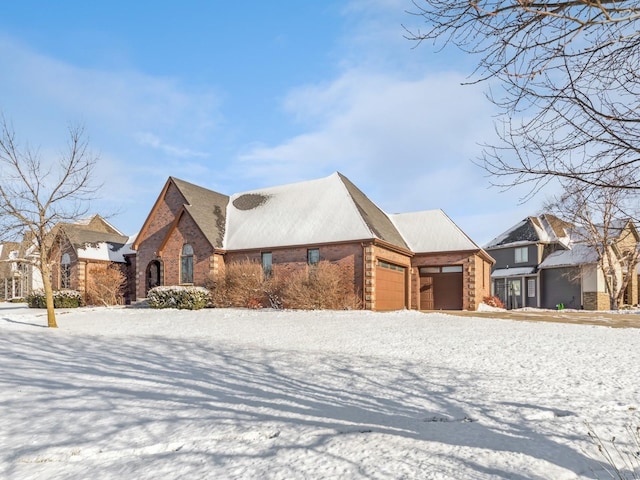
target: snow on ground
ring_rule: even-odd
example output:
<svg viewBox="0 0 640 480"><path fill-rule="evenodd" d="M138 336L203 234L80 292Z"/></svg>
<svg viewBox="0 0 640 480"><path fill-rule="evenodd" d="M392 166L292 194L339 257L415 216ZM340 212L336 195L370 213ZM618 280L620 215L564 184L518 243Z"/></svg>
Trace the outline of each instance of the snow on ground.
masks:
<svg viewBox="0 0 640 480"><path fill-rule="evenodd" d="M548 479L609 478L597 461L597 452L587 437L587 422L605 439L615 435L623 441L625 424L639 424L640 390L636 369L640 361L640 329L617 329L593 326L470 318L404 311L391 313L258 311L226 309L188 311L123 308L88 308L58 311L58 329L47 329L44 312L4 303L0 307L0 477L7 479L143 479L200 478L249 479Z"/></svg>

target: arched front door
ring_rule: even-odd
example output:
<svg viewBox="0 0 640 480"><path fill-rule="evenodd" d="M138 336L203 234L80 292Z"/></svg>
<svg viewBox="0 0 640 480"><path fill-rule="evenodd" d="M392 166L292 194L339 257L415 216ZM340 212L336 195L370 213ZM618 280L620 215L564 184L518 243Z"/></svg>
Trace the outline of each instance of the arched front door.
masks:
<svg viewBox="0 0 640 480"><path fill-rule="evenodd" d="M152 260L148 265L146 271L146 284L145 295L151 288L162 285L162 267L161 262L157 260Z"/></svg>

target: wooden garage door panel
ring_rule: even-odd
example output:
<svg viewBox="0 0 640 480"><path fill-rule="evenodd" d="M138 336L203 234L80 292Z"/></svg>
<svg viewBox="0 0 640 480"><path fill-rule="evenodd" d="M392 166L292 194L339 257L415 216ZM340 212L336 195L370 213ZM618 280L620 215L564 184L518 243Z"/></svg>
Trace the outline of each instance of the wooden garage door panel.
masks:
<svg viewBox="0 0 640 480"><path fill-rule="evenodd" d="M421 276L420 279L420 310L433 310L435 307L434 303L433 280L433 276Z"/></svg>
<svg viewBox="0 0 640 480"><path fill-rule="evenodd" d="M376 310L399 310L405 308L405 270L394 270L382 267L376 268Z"/></svg>
<svg viewBox="0 0 640 480"><path fill-rule="evenodd" d="M442 310L462 310L463 282L463 273L442 273L435 276L434 295L434 299L435 309Z"/></svg>
<svg viewBox="0 0 640 480"><path fill-rule="evenodd" d="M420 276L420 309L425 310L462 310L463 282L463 274L459 272L453 273L436 273Z"/></svg>

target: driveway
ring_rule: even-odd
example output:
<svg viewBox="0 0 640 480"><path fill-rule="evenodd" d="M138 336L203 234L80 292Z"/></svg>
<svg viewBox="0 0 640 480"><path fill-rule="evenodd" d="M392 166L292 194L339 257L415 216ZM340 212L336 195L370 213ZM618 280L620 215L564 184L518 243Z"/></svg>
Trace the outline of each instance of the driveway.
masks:
<svg viewBox="0 0 640 480"><path fill-rule="evenodd" d="M489 311L453 311L439 312L459 316L489 318L507 319L521 321L567 323L608 326L616 328L640 328L640 310L622 310L618 312L604 311L565 310L560 311L537 309L517 309L515 310Z"/></svg>

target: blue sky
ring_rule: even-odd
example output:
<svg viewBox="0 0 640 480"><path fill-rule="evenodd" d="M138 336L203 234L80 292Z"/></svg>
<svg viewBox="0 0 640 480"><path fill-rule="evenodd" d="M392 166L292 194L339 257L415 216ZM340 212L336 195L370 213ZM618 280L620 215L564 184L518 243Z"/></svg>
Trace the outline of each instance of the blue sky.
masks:
<svg viewBox="0 0 640 480"><path fill-rule="evenodd" d="M43 157L64 149L67 125L82 123L88 132L91 148L101 155L95 177L105 184L91 209L102 214L116 213L109 220L126 234L137 233L169 175L227 194L323 177L340 170L386 212L395 213L441 208L476 242L483 244L529 214L538 213L539 203L518 204L522 191L501 192L490 187L483 171L471 163L481 153L478 144L494 140L492 106L482 94L487 85L461 85L473 68L473 59L449 48L439 52L430 45L415 46L403 37L403 26L419 25L419 19L405 12L413 7L410 0L369 0L302 2L293 0L229 2L203 0L138 2L124 1L21 0L0 5L0 108L21 139L39 147Z"/></svg>

